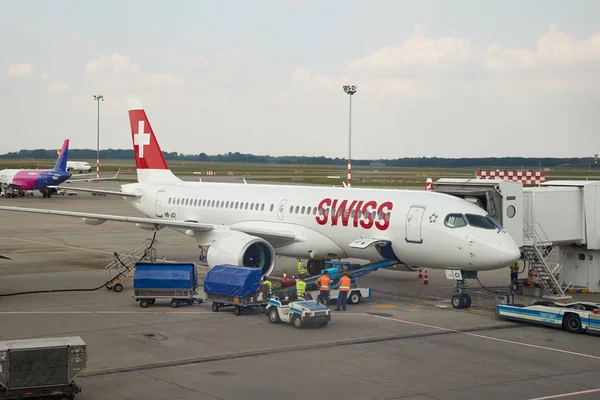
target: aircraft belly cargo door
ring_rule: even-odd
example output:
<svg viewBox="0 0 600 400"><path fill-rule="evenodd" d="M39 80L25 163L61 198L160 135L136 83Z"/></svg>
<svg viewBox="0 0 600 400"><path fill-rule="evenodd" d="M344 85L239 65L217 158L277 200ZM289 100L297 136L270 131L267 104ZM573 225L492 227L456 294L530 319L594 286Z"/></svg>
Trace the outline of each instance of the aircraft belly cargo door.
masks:
<svg viewBox="0 0 600 400"><path fill-rule="evenodd" d="M425 209L419 206L412 206L409 211L407 216L406 225L406 241L410 243L419 243L419 244L423 242L421 235L421 224Z"/></svg>
<svg viewBox="0 0 600 400"><path fill-rule="evenodd" d="M157 194L155 202L155 213L156 217L161 217L163 216L162 207L162 202L161 204L162 198L165 192L164 190L161 190L157 192Z"/></svg>

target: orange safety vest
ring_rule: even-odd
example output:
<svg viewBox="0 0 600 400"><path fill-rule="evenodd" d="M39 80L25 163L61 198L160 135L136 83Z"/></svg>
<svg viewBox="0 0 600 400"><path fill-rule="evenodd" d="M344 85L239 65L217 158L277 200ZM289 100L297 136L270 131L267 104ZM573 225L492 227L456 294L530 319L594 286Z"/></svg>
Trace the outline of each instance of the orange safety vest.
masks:
<svg viewBox="0 0 600 400"><path fill-rule="evenodd" d="M329 285L330 283L330 279L328 276L324 275L319 278L320 285L320 290L328 290L330 289Z"/></svg>
<svg viewBox="0 0 600 400"><path fill-rule="evenodd" d="M340 281L339 290L340 291L345 292L349 292L350 290L351 285L351 281L349 277L347 276L343 276Z"/></svg>

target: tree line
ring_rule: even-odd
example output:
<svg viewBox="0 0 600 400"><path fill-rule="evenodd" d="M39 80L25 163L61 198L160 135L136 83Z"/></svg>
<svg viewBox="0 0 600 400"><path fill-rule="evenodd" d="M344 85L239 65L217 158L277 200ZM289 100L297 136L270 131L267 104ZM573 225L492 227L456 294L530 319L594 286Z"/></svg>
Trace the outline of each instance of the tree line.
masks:
<svg viewBox="0 0 600 400"><path fill-rule="evenodd" d="M398 167L431 168L467 168L472 167L521 168L558 167L585 168L598 166L591 157L579 158L542 158L528 157L466 158L410 157L409 158L352 160L354 166L376 165ZM236 163L244 163L297 165L344 165L348 162L346 158L334 158L319 156L306 157L300 156L275 156L246 154L235 152L213 155L209 155L205 153L193 154L184 154L176 152L163 152L166 160L186 161ZM34 150L21 150L0 155L0 159L55 159L57 155L57 150L36 149ZM133 149L106 149L100 151L100 159L133 161L134 157ZM69 159L76 160L95 160L97 151L89 149L69 149Z"/></svg>

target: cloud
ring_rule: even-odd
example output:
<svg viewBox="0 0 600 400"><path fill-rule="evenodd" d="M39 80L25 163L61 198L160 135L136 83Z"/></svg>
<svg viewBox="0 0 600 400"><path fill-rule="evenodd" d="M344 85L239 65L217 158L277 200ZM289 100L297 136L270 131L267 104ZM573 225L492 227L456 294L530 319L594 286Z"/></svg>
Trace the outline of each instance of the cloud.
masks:
<svg viewBox="0 0 600 400"><path fill-rule="evenodd" d="M124 72L131 72L136 73L140 71L139 65L132 62L129 57L118 53L114 53L108 57L103 55L97 58L90 60L86 63L86 71L89 73L111 73L117 76Z"/></svg>
<svg viewBox="0 0 600 400"><path fill-rule="evenodd" d="M44 73L39 77L43 80L47 80L51 78L51 74L45 73Z"/></svg>
<svg viewBox="0 0 600 400"><path fill-rule="evenodd" d="M48 91L54 93L62 93L68 91L70 87L68 83L62 82L57 82L48 86Z"/></svg>
<svg viewBox="0 0 600 400"><path fill-rule="evenodd" d="M366 56L359 59L350 64L350 68L378 70L383 69L400 69L420 67L438 69L452 66L459 62L469 59L473 50L469 40L457 37L444 37L436 39L426 37L426 27L417 27L413 35L399 44L387 45Z"/></svg>
<svg viewBox="0 0 600 400"><path fill-rule="evenodd" d="M8 76L24 76L29 75L32 71L33 69L31 65L27 63L20 63L16 64L10 64L6 71Z"/></svg>
<svg viewBox="0 0 600 400"><path fill-rule="evenodd" d="M586 62L596 61L600 61L600 34L596 34L585 40L577 42L567 33L559 31L557 25L551 25L548 33L543 36L537 41L537 45L534 50L520 49L506 49L497 43L490 45L488 49L486 64L488 68L495 70L512 70L528 68L537 68L547 66L560 66L564 67Z"/></svg>
<svg viewBox="0 0 600 400"><path fill-rule="evenodd" d="M151 85L178 85L183 83L183 78L179 75L167 73L161 74L151 74L145 79L145 83Z"/></svg>

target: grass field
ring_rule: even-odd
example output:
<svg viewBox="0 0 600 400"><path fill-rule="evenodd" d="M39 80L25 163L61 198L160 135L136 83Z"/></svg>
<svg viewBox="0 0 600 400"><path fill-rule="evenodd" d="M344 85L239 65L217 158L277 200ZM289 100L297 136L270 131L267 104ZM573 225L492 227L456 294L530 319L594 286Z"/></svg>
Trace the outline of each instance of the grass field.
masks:
<svg viewBox="0 0 600 400"><path fill-rule="evenodd" d="M192 176L194 172L200 172L199 177L206 177L206 171L213 170L219 176L227 176L232 173L234 177L244 178L249 182L254 181L299 184L339 185L346 180L347 169L345 165L340 166L320 165L293 165L238 163L226 163L179 161L169 161L169 166L177 176ZM475 178L476 168L453 169L443 168L411 168L376 166L361 166L355 165L352 171L352 182L354 186L363 186L367 187L380 186L386 187L403 186L424 186L426 180L429 176L434 180L441 178ZM600 169L556 169L546 172L546 180L567 179L600 179ZM9 168L37 168L44 169L51 168L56 160L14 159L16 160L0 160L0 169ZM121 167L121 173L135 173L135 167L132 160L102 160L101 173L114 173ZM95 160L87 160L91 165L95 165ZM119 181L133 181L130 179L119 179ZM95 171L94 166L91 172Z"/></svg>

